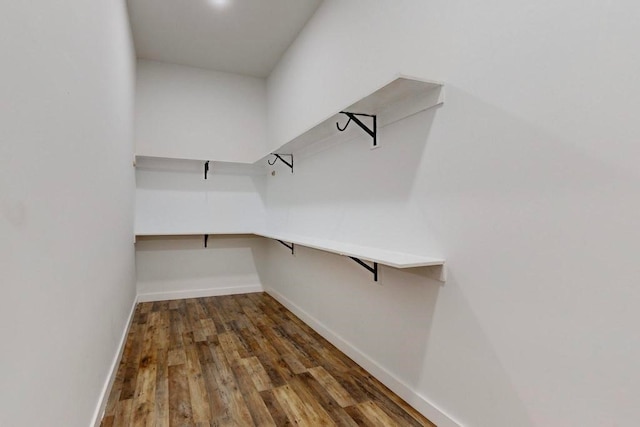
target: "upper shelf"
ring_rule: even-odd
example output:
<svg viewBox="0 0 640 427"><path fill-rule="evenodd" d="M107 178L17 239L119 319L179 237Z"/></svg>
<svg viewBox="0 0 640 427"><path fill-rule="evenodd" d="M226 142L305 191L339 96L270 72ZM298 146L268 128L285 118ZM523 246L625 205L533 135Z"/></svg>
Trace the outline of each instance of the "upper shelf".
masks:
<svg viewBox="0 0 640 427"><path fill-rule="evenodd" d="M294 153L317 142L322 141L339 133L335 123L343 124L348 120L341 111L359 114L373 115L377 116L377 127L380 128L430 108L443 104L444 100L444 87L442 83L428 80L414 78L400 75L365 97L333 114L293 139L277 148L273 153ZM269 153L261 159L262 160L269 157Z"/></svg>
<svg viewBox="0 0 640 427"><path fill-rule="evenodd" d="M251 162L218 162L213 159L188 159L136 156L136 167L141 168L168 168L172 171L176 168L193 167L201 167L203 162L208 160L220 170L233 171L238 173L257 174L265 173L266 160L274 153L290 154L295 153L311 145L341 133L336 128L336 123L343 125L347 120L343 112L371 115L377 115L377 127L380 128L430 108L443 104L444 100L444 83L401 75L394 78L368 95L345 107L326 118L294 138Z"/></svg>

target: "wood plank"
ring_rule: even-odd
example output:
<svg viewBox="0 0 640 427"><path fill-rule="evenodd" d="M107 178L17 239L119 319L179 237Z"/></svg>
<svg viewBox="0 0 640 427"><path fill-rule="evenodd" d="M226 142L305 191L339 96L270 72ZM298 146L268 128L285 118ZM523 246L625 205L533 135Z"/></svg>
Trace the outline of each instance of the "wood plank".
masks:
<svg viewBox="0 0 640 427"><path fill-rule="evenodd" d="M352 420L359 426L370 426L371 424L367 417L363 413L359 408L358 405L348 407L344 408Z"/></svg>
<svg viewBox="0 0 640 427"><path fill-rule="evenodd" d="M187 370L184 364L168 367L169 391L169 425L172 427L193 424L193 418L189 390L189 386L187 376Z"/></svg>
<svg viewBox="0 0 640 427"><path fill-rule="evenodd" d="M225 403L223 402L217 379L217 369L215 365L215 361L213 357L208 343L198 343L197 345L198 355L202 369L204 382L207 392L208 402L210 411L211 424L219 419L228 419L228 415Z"/></svg>
<svg viewBox="0 0 640 427"><path fill-rule="evenodd" d="M227 406L230 418L241 425L253 425L252 417L240 391L237 384L233 373L231 369L231 362L227 358L221 345L214 345L211 349L211 353L214 360L214 363L217 368L217 374L216 381L222 394L223 400Z"/></svg>
<svg viewBox="0 0 640 427"><path fill-rule="evenodd" d="M366 393L370 400L376 402L377 406L384 411L399 424L405 426L412 426L416 427L424 425L425 423L417 420L424 418L421 415L383 385L360 367L358 367L350 373L351 381ZM431 425L428 421L426 425Z"/></svg>
<svg viewBox="0 0 640 427"><path fill-rule="evenodd" d="M156 371L155 410L156 427L169 427L170 422L169 417L169 376L168 371L169 365L167 361L168 357L168 348L159 348L157 356Z"/></svg>
<svg viewBox="0 0 640 427"><path fill-rule="evenodd" d="M271 416L268 409L255 387L248 372L239 361L231 365L231 367L240 391L251 414L253 421L256 426L268 426L277 427Z"/></svg>
<svg viewBox="0 0 640 427"><path fill-rule="evenodd" d="M327 392L341 407L345 407L355 405L357 403L349 393L327 371L323 367L320 366L309 369L308 371Z"/></svg>
<svg viewBox="0 0 640 427"><path fill-rule="evenodd" d="M170 342L170 315L168 302L162 302L158 304L158 311L160 314L159 325L157 329L156 340L156 379L155 402L155 411L156 427L169 427L169 398L168 357Z"/></svg>
<svg viewBox="0 0 640 427"><path fill-rule="evenodd" d="M157 312L149 311L147 319L147 323L143 339L136 386L136 392L133 399L133 411L131 424L136 427L145 426L151 426L155 424L155 403L157 368L157 351L156 347L157 329L160 322L160 314ZM150 308L154 305L150 303Z"/></svg>
<svg viewBox="0 0 640 427"><path fill-rule="evenodd" d="M282 427L290 426L293 424L289 419L279 403L271 390L266 390L260 393L261 397L267 408L274 422L277 426Z"/></svg>
<svg viewBox="0 0 640 427"><path fill-rule="evenodd" d="M273 386L269 377L264 368L257 357L253 356L255 357L245 358L240 361L247 372L253 383L257 391L264 391L273 388Z"/></svg>
<svg viewBox="0 0 640 427"><path fill-rule="evenodd" d="M307 413L306 405L302 401L298 395L293 391L289 385L284 385L284 386L273 389L273 393L285 413L292 424L304 427L305 426L313 426L312 421L312 416Z"/></svg>
<svg viewBox="0 0 640 427"><path fill-rule="evenodd" d="M101 422L100 427L113 427L114 425L114 420L115 416L111 415L113 416L105 416Z"/></svg>
<svg viewBox="0 0 640 427"><path fill-rule="evenodd" d="M302 400L306 407L307 411L311 416L313 425L336 426L336 422L331 417L317 398L322 397L306 386L303 381L301 381L300 376L297 376L289 382L291 388Z"/></svg>
<svg viewBox="0 0 640 427"><path fill-rule="evenodd" d="M117 403L113 422L114 426L128 426L130 425L133 402L133 399L127 399L125 400L121 400Z"/></svg>
<svg viewBox="0 0 640 427"><path fill-rule="evenodd" d="M328 413L337 425L344 426L348 426L352 427L357 425L357 424L342 407L335 401L324 387L309 373L305 373L296 377L299 381L315 398L321 405L324 410ZM305 396L301 392L301 396Z"/></svg>
<svg viewBox="0 0 640 427"><path fill-rule="evenodd" d="M124 375L121 392L119 398L121 400L128 400L133 398L137 382L137 378L139 365L139 361L142 348L142 339L144 331L144 324L133 323L131 327L127 340L132 340L133 344L126 361L123 359L122 363L125 364L124 371ZM137 307L135 312L140 313L139 309Z"/></svg>
<svg viewBox="0 0 640 427"><path fill-rule="evenodd" d="M205 385L197 351L194 345L190 345L185 348L186 359L186 363L193 418L196 423L206 422L207 424L211 419L211 411L208 402L208 396L207 389Z"/></svg>
<svg viewBox="0 0 640 427"><path fill-rule="evenodd" d="M168 356L167 361L168 366L172 366L176 365L185 364L186 362L186 355L184 349L185 348L179 348L177 349L171 350L168 352Z"/></svg>
<svg viewBox="0 0 640 427"><path fill-rule="evenodd" d="M400 425L383 411L373 402L369 401L358 404L358 408L366 418L370 421L371 425L393 427L399 427Z"/></svg>

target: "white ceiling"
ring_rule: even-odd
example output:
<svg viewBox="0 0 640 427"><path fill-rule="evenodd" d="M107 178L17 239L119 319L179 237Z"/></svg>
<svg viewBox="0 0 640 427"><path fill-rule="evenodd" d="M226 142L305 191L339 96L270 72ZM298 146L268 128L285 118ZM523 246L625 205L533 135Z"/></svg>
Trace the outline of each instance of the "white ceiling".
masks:
<svg viewBox="0 0 640 427"><path fill-rule="evenodd" d="M282 55L323 0L128 0L129 11L137 57L259 77L267 77Z"/></svg>

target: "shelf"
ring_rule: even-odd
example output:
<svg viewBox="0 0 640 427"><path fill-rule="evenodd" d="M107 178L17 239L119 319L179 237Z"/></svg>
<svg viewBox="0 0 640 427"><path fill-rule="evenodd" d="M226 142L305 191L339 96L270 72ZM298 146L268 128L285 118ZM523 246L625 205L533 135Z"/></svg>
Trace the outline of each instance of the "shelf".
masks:
<svg viewBox="0 0 640 427"><path fill-rule="evenodd" d="M294 245L302 246L348 257L352 259L374 274L374 281L378 280L378 264L380 264L399 269L426 267L441 267L437 279L444 282L446 278L444 267L445 259L381 249L322 239L285 233L255 232L239 232L199 232L159 233L155 234L149 233L136 233L136 238L142 237L203 236L228 235L251 235L276 240L280 242L294 253ZM363 261L372 262L373 266L366 265ZM204 247L208 242L205 236Z"/></svg>
<svg viewBox="0 0 640 427"><path fill-rule="evenodd" d="M229 232L225 231L201 232L185 231L183 232L136 232L135 237L166 237L189 236L201 236L206 235L213 236L218 235L222 236L229 235L255 235L254 231L231 231Z"/></svg>
<svg viewBox="0 0 640 427"><path fill-rule="evenodd" d="M342 112L347 112L377 116L377 128L380 128L420 112L444 104L444 87L442 83L400 75L367 96L341 109L293 139L277 148L273 153L294 153L340 133L336 127L336 123L343 125L348 120ZM267 159L270 155L266 155L261 160Z"/></svg>
<svg viewBox="0 0 640 427"><path fill-rule="evenodd" d="M217 231L215 232L181 232L169 233L165 232L153 233L136 233L136 237L190 236L217 235L254 235L260 237L288 242L294 244L341 255L354 257L371 262L375 262L392 267L401 269L445 265L444 259L425 256L356 245L328 240L296 235L284 233L271 233L265 232L243 231L223 232Z"/></svg>
<svg viewBox="0 0 640 427"><path fill-rule="evenodd" d="M374 262L396 268L400 269L433 266L441 266L445 264L445 260L443 259L380 249L321 239L283 233L267 233L257 232L256 235L270 239L279 240L340 255L358 258L365 261Z"/></svg>
<svg viewBox="0 0 640 427"><path fill-rule="evenodd" d="M234 171L247 174L261 174L266 173L266 160L273 158L271 153L293 154L307 147L325 140L330 137L342 134L336 127L336 123L343 125L348 120L342 112L346 112L369 115L376 115L378 129L420 112L444 104L444 83L402 75L398 75L387 83L371 93L336 112L318 123L298 136L256 159L252 162L219 162L214 159L200 159L172 158L145 156L136 156L136 168L159 168L169 170L181 170L202 166L205 161L210 160L210 171ZM370 122L364 118L362 122Z"/></svg>
<svg viewBox="0 0 640 427"><path fill-rule="evenodd" d="M186 159L140 156L136 156L136 167L140 169L150 169L180 172L203 173L205 179L216 173L231 173L247 175L266 175L268 164L278 161L279 166L288 167L294 172L294 155L312 146L332 145L361 134L371 136L374 148L385 143L378 135L378 129L423 111L444 104L444 85L438 82L398 75L371 93L337 111L291 140L250 163L246 162L217 162L211 159ZM136 237L147 236L213 235L248 234L278 240L294 253L296 245L307 247L351 258L374 275L374 280L378 281L378 264L400 269L424 267L439 267L440 280L444 280L444 259L400 252L284 233L245 231L239 233L219 232L210 232L136 233Z"/></svg>

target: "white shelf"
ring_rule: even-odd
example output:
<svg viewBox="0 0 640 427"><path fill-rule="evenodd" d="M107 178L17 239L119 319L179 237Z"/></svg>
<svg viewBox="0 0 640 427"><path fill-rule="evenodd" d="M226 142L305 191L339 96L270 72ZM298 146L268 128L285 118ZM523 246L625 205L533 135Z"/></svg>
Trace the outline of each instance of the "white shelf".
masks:
<svg viewBox="0 0 640 427"><path fill-rule="evenodd" d="M295 153L309 146L341 134L336 127L336 121L344 125L348 118L339 111L347 111L353 113L376 115L378 129L407 117L436 106L443 104L444 98L443 83L399 75L367 96L341 109L290 141L282 145L272 152L285 153ZM362 132L357 126L351 126L357 131ZM260 160L269 158L268 154Z"/></svg>
<svg viewBox="0 0 640 427"><path fill-rule="evenodd" d="M155 234L149 233L137 233L135 238L152 236L163 237L180 236L250 235L271 239L340 255L356 258L361 261L366 261L399 269L426 267L441 267L436 278L441 281L446 281L446 273L444 269L445 259L422 255L393 251L373 247L369 247L305 236L284 233L256 232L238 231L240 232L199 232L159 233ZM377 279L377 266L376 268L376 281Z"/></svg>
<svg viewBox="0 0 640 427"><path fill-rule="evenodd" d="M135 237L162 237L185 236L200 236L207 235L211 236L220 235L255 235L254 231L248 231L217 231L201 232L189 231L167 232L136 232Z"/></svg>
<svg viewBox="0 0 640 427"><path fill-rule="evenodd" d="M336 122L345 123L347 118L339 112L344 111L355 113L377 115L377 128L382 127L425 110L444 104L444 88L443 83L404 75L397 75L387 83L377 89L370 94L346 106L318 123L298 136L251 162L219 162L214 159L200 159L172 158L145 156L136 156L136 167L143 168L164 168L168 169L202 167L203 162L210 160L211 170L235 170L240 173L264 173L265 161L271 157L271 153L281 153L290 154L295 153L309 146L341 134L336 128Z"/></svg>
<svg viewBox="0 0 640 427"><path fill-rule="evenodd" d="M359 114L376 115L378 129L412 115L440 105L444 102L444 88L442 83L402 75L398 75L368 95L337 111L291 140L251 163L239 162L217 162L212 159L184 159L140 156L136 156L136 167L143 169L158 169L172 171L203 172L204 162L210 160L209 172L228 171L219 173L236 173L254 175L266 173L266 160L272 158L272 153L295 154L308 147L326 143L330 140L332 144L354 136L354 132L364 132L353 124L347 132L339 132L336 128L336 121L343 127L347 119L341 111ZM136 233L136 237L147 236L213 235L249 234L290 243L378 264L400 269L421 267L444 266L445 260L440 258L394 251L284 233L258 232L245 230L240 232L183 232ZM378 145L384 145L385 141L378 139ZM441 268L441 278L445 269Z"/></svg>
<svg viewBox="0 0 640 427"><path fill-rule="evenodd" d="M256 235L268 238L287 242L344 256L348 256L371 262L375 262L392 267L401 269L408 268L435 266L440 266L445 264L445 260L440 258L429 257L421 255L405 253L370 247L355 245L347 243L302 236L283 233L269 233L257 232Z"/></svg>

